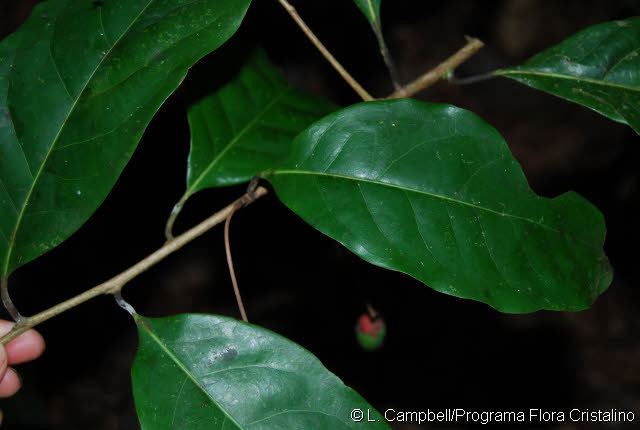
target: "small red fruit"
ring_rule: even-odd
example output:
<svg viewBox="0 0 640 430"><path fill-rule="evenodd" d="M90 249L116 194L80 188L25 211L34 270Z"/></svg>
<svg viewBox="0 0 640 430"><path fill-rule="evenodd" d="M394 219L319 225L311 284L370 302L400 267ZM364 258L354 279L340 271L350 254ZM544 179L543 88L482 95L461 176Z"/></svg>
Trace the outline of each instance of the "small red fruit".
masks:
<svg viewBox="0 0 640 430"><path fill-rule="evenodd" d="M373 317L368 313L363 313L358 319L356 327L356 335L358 342L365 350L370 351L378 349L383 343L386 333L386 325L382 317L375 313Z"/></svg>

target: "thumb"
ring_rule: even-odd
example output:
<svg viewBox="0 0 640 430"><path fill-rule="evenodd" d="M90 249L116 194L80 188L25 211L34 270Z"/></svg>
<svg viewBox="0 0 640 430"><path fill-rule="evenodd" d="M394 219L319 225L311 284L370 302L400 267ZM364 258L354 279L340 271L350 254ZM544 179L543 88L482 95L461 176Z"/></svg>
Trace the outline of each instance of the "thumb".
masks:
<svg viewBox="0 0 640 430"><path fill-rule="evenodd" d="M5 346L0 344L0 380L1 380L5 373L7 368L7 355L4 347Z"/></svg>

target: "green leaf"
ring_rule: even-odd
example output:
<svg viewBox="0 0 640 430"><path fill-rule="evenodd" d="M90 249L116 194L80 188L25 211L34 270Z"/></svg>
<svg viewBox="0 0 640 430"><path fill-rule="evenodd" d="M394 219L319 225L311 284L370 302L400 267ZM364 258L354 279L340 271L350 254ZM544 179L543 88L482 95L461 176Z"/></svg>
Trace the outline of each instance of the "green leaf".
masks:
<svg viewBox="0 0 640 430"><path fill-rule="evenodd" d="M333 429L388 429L386 421L359 395L326 369L312 354L294 343L268 330L225 317L189 314L157 319L150 319L136 316L139 332L140 344L132 369L133 393L142 429ZM370 418L378 421L358 423L351 420L350 413L355 408L370 412Z"/></svg>
<svg viewBox="0 0 640 430"><path fill-rule="evenodd" d="M581 31L557 45L533 57L522 66L500 70L496 74L511 78L527 85L590 108L615 121L628 124L640 135L640 16L626 20L601 23Z"/></svg>
<svg viewBox="0 0 640 430"><path fill-rule="evenodd" d="M234 185L249 181L260 172L278 166L290 153L293 139L310 124L336 108L326 100L308 95L289 85L281 74L269 61L263 50L257 49L247 63L231 81L217 91L200 100L189 108L188 117L191 135L191 149L188 160L187 179L187 190L173 208L166 227L167 237L171 237L174 223L187 200L196 192L208 188Z"/></svg>
<svg viewBox="0 0 640 430"><path fill-rule="evenodd" d="M367 261L379 266L409 274L437 291L486 303L503 312L529 312L541 309L576 310L587 308L611 281L610 267L602 248L605 235L604 219L596 208L575 193L568 193L552 199L537 196L529 187L521 169L498 132L474 114L449 105L429 104L412 100L372 102L356 105L328 116L314 124L295 139L293 157L284 166L265 174L283 202L306 221Z"/></svg>
<svg viewBox="0 0 640 430"><path fill-rule="evenodd" d="M202 189L239 184L248 181L261 171L279 165L290 152L292 140L311 123L333 110L335 106L322 99L310 96L297 90L287 83L280 73L268 60L263 50L257 50L234 79L219 90L200 100L189 108L188 116L191 134L191 150L189 157L186 195L190 195Z"/></svg>
<svg viewBox="0 0 640 430"><path fill-rule="evenodd" d="M112 0L97 2L86 0L51 0L38 5L26 23L13 35L0 44L0 276L6 276L15 269L61 243L82 225L105 198L132 154L147 125L160 106L182 81L191 65L226 41L238 28L249 4L249 0Z"/></svg>
<svg viewBox="0 0 640 430"><path fill-rule="evenodd" d="M380 22L380 14L381 0L354 0L354 1L358 7L364 14L369 21L372 26L375 27L379 26Z"/></svg>

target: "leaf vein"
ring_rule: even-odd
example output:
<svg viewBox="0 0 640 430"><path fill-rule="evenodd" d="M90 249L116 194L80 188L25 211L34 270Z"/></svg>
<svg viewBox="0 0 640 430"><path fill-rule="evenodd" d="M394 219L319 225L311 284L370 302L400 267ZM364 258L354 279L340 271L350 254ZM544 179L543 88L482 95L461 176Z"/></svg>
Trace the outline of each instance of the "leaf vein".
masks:
<svg viewBox="0 0 640 430"><path fill-rule="evenodd" d="M238 428L241 428L240 424L236 421L234 417L230 415L228 411L221 406L211 395L198 381L196 378L186 366L164 343L153 331L149 325L140 318L136 318L141 327L144 328L147 333L150 337L171 360L178 366L193 383L197 387L231 420Z"/></svg>
<svg viewBox="0 0 640 430"><path fill-rule="evenodd" d="M284 97L292 90L289 87L282 91L269 103L248 123L233 137L225 147L208 165L205 169L188 188L186 194L193 193L199 184L212 170L231 148L250 130L257 125L264 115L271 109ZM224 107L222 110L225 111Z"/></svg>
<svg viewBox="0 0 640 430"><path fill-rule="evenodd" d="M496 210L461 200L459 200L446 196L391 183L362 178L357 178L336 174L313 171L297 170L282 170L273 170L272 175L306 175L319 177L323 176L350 181L370 183L375 185L388 187L415 193L436 199L440 199L447 203L460 205L473 208L503 217L510 217L517 220L530 223L544 229L563 235L563 232L551 226L543 224L536 220L527 217L506 212L500 212ZM576 238L578 242L593 249L594 245L580 239Z"/></svg>
<svg viewBox="0 0 640 430"><path fill-rule="evenodd" d="M144 13L147 9L156 0L149 0L149 1L127 27L112 46L98 63L84 84L78 95L73 102L64 120L60 126L55 137L46 154L35 176L32 184L26 195L25 199L17 219L9 242L8 249L2 272L6 275L9 269L9 266L18 231L22 222L26 209L37 183L43 172L49 158L68 121L71 116L88 85L104 62L106 58L108 58L112 52L114 47L122 40L132 27Z"/></svg>

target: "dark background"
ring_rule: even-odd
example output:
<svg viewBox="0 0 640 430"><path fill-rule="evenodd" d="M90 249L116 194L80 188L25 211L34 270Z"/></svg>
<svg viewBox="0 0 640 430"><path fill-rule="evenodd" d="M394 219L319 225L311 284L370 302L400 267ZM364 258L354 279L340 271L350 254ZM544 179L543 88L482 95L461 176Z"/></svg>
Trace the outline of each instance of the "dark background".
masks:
<svg viewBox="0 0 640 430"><path fill-rule="evenodd" d="M502 78L466 86L440 83L418 97L451 103L474 111L502 132L537 193L552 196L573 188L589 199L605 214L608 226L606 249L616 272L614 282L589 311L574 313L539 312L527 315L504 315L488 306L438 294L409 277L370 266L300 220L270 195L235 215L231 237L239 279L250 320L293 339L312 351L333 371L381 410L391 407L405 410L450 407L485 409L569 408L634 410L637 429L640 418L640 371L638 241L640 138L628 127L610 121L590 111ZM10 280L15 301L24 314L32 314L108 279L163 244L163 225L173 204L183 192L189 139L185 111L189 101L206 93L230 74L250 47L260 42L295 85L344 105L358 101L355 96L302 35L275 0L256 1L234 42L196 66L182 87L161 109L114 189L95 215L64 244L16 272ZM101 297L39 326L49 346L40 360L20 367L25 386L14 399L2 401L7 429L136 429L137 424L130 387L129 369L137 343L133 321L108 297ZM640 1L526 0L490 1L384 1L383 26L404 82L421 74L463 45L465 33L482 39L488 46L458 70L458 76L473 75L516 63L593 23L640 14ZM221 227L217 228L126 286L124 295L142 315L159 316L185 312L204 312L238 316L225 262ZM362 84L375 95L384 96L391 88L369 26L350 0L304 1L294 3L317 34ZM356 344L353 327L368 300L386 317L389 338L381 350L367 354ZM197 193L188 204L176 227L182 231L243 193L243 186ZM0 0L0 37L14 30L27 15L34 1ZM580 427L552 424L543 428L571 429Z"/></svg>

